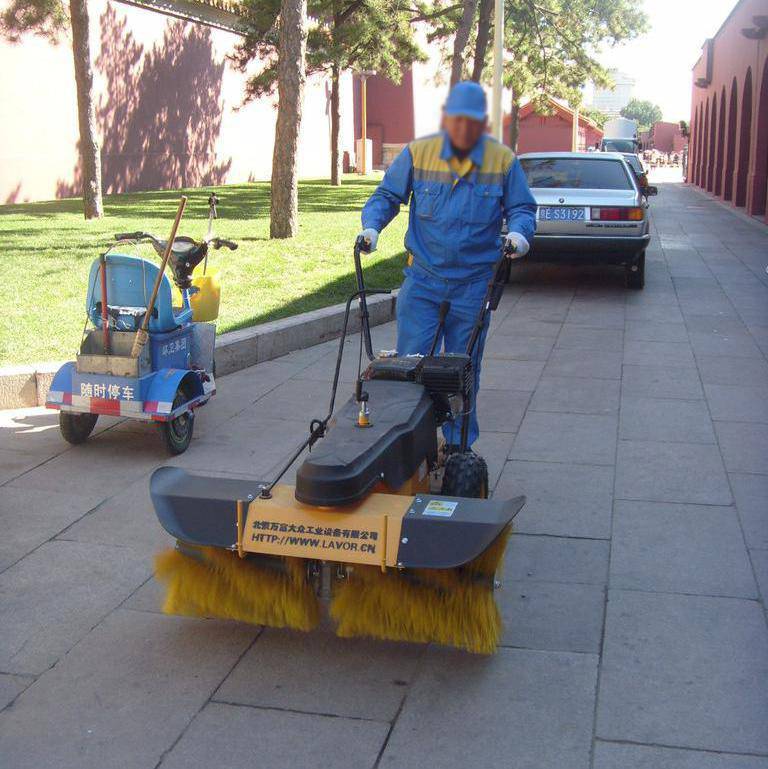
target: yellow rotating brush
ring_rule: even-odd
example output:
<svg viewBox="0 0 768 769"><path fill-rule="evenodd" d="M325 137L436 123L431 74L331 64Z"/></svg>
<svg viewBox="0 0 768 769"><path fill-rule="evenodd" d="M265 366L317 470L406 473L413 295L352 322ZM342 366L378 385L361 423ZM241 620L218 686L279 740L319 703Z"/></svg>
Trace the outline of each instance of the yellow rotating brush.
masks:
<svg viewBox="0 0 768 769"><path fill-rule="evenodd" d="M335 587L330 606L330 614L337 623L336 633L343 638L360 636L389 640L444 644L480 654L493 654L501 634L501 620L493 595L495 574L504 554L511 527L507 526L487 550L474 560L459 568L409 570L404 573L393 571L383 573L376 567L354 567L346 580Z"/></svg>
<svg viewBox="0 0 768 769"><path fill-rule="evenodd" d="M184 550L171 549L157 555L155 561L155 575L166 584L167 590L163 609L164 613L203 617L215 617L275 627L287 627L307 631L317 626L319 619L319 604L312 586L307 580L305 563L297 558L240 559L237 553L213 547L185 547Z"/></svg>

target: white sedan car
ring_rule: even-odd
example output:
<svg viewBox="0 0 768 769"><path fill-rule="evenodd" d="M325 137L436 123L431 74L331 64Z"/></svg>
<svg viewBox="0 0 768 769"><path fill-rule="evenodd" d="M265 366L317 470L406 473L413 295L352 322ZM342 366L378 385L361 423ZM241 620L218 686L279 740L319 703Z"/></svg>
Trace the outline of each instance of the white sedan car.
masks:
<svg viewBox="0 0 768 769"><path fill-rule="evenodd" d="M521 154L519 159L532 193L538 205L536 235L527 259L548 262L558 261L581 264L592 263L625 266L627 287L641 290L644 285L645 251L650 239L647 202L636 177L620 153L604 152L594 153L540 152ZM645 195L657 194L656 187L645 187Z"/></svg>

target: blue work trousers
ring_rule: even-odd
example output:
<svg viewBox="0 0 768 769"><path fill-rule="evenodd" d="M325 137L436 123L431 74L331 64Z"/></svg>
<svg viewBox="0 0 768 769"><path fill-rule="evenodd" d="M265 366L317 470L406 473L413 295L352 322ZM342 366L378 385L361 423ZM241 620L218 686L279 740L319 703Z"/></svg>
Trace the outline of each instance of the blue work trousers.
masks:
<svg viewBox="0 0 768 769"><path fill-rule="evenodd" d="M440 352L441 346L448 353L462 353L466 351L466 347L484 300L491 274L465 281L442 279L416 263L404 269L405 278L397 299L397 350L399 355L416 354L428 354L439 322L439 312L441 303L446 300L450 302L450 307L436 351ZM481 361L491 313L486 316L484 327L473 352L474 390L469 417L468 446L472 445L479 435L476 400L479 389ZM443 433L448 444L459 445L461 436L461 418L443 425Z"/></svg>

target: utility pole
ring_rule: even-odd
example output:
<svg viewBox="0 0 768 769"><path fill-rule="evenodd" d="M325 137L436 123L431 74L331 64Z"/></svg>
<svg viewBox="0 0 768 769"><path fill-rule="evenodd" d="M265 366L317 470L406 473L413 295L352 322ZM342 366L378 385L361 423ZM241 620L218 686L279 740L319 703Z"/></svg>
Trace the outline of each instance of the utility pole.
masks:
<svg viewBox="0 0 768 769"><path fill-rule="evenodd" d="M362 71L358 73L361 81L361 161L358 173L364 175L366 174L367 155L367 78L376 73L372 71Z"/></svg>
<svg viewBox="0 0 768 769"><path fill-rule="evenodd" d="M495 0L494 13L494 43L493 66L492 105L491 116L492 134L498 141L503 142L502 97L503 46L504 26L504 7L503 0Z"/></svg>

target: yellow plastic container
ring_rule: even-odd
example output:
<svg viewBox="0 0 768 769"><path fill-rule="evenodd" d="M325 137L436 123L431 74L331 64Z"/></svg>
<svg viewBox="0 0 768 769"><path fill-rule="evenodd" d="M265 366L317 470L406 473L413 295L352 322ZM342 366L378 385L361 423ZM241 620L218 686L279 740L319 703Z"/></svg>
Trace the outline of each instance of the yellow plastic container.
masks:
<svg viewBox="0 0 768 769"><path fill-rule="evenodd" d="M200 290L191 295L190 302L193 312L193 321L208 322L216 320L219 313L221 288L218 270L208 270L204 275L202 263L195 268L192 278L192 284ZM173 305L178 308L182 303L181 293L176 286L172 284Z"/></svg>

